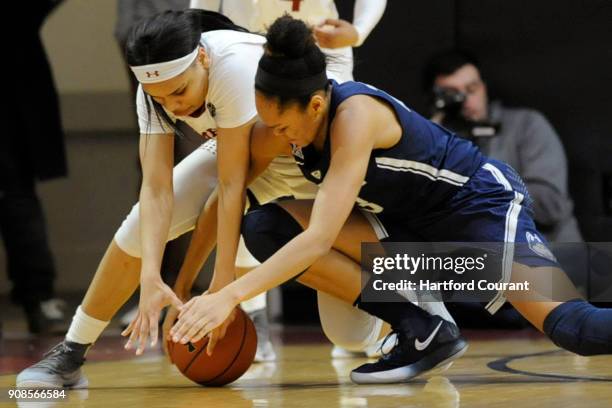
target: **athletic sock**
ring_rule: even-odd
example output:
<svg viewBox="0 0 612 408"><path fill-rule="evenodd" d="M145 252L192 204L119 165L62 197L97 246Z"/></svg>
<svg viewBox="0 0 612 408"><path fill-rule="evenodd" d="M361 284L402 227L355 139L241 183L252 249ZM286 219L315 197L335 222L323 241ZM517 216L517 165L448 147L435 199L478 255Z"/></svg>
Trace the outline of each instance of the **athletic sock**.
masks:
<svg viewBox="0 0 612 408"><path fill-rule="evenodd" d="M104 321L96 319L86 314L83 310L81 306L79 306L74 316L66 337L66 340L81 344L93 344L99 337L110 321Z"/></svg>

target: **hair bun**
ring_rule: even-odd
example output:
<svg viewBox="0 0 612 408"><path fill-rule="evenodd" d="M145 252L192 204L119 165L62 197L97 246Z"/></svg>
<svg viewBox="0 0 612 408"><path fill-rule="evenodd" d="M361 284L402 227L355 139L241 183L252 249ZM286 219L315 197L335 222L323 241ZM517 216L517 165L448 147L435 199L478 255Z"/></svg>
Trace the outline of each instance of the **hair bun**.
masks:
<svg viewBox="0 0 612 408"><path fill-rule="evenodd" d="M292 18L290 15L286 14L278 19L269 27L266 37L267 41L266 49L273 55L281 55L290 58L299 58L309 53L316 44L313 37L311 28L306 25L303 21Z"/></svg>

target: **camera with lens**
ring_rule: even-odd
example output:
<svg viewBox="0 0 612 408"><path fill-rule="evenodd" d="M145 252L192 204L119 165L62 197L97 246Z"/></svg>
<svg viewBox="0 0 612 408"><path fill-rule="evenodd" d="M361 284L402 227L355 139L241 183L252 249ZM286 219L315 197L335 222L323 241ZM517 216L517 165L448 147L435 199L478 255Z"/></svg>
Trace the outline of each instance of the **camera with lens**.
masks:
<svg viewBox="0 0 612 408"><path fill-rule="evenodd" d="M455 89L439 87L435 86L433 96L433 113L436 117L442 114L442 125L463 137L472 140L479 137L491 137L496 135L499 130L499 124L495 124L485 121L481 122L477 122L466 119L462 114L462 108L464 103L467 98L467 95Z"/></svg>
<svg viewBox="0 0 612 408"><path fill-rule="evenodd" d="M459 91L449 88L436 87L434 89L434 101L433 103L435 112L444 112L446 116L453 116L460 115L463 104L466 99L466 95Z"/></svg>

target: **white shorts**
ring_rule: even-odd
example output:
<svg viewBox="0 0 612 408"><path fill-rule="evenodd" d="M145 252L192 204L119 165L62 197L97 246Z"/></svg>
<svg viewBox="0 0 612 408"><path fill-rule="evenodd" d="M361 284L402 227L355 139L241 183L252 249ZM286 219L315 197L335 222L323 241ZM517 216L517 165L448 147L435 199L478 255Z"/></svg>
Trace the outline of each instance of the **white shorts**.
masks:
<svg viewBox="0 0 612 408"><path fill-rule="evenodd" d="M205 143L186 157L173 170L173 186L174 194L173 211L167 241L172 240L193 229L204 205L217 184L216 143L213 139ZM140 258L141 254L139 215L139 204L136 203L116 233L114 238L118 246L129 255Z"/></svg>

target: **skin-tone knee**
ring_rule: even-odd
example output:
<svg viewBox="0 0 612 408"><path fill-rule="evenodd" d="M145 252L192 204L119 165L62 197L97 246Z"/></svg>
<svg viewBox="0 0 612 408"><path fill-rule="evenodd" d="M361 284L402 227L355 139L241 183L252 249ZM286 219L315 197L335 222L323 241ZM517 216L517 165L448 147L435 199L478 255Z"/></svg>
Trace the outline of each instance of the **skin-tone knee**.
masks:
<svg viewBox="0 0 612 408"><path fill-rule="evenodd" d="M81 306L84 312L88 315L99 320L109 321L127 301L139 286L140 269L141 263L140 258L136 258L129 255L118 246L114 239L107 249L99 265L95 275L82 302Z"/></svg>

